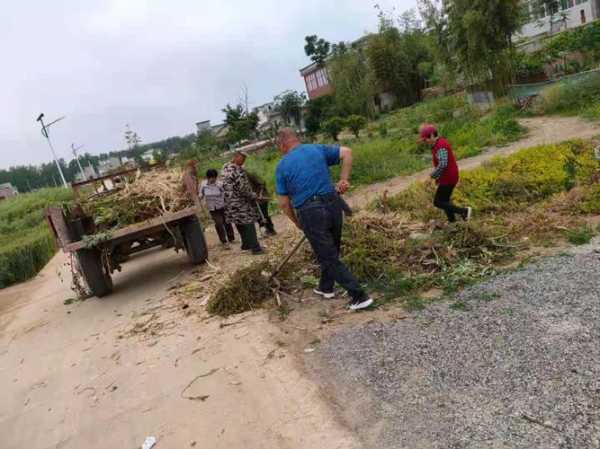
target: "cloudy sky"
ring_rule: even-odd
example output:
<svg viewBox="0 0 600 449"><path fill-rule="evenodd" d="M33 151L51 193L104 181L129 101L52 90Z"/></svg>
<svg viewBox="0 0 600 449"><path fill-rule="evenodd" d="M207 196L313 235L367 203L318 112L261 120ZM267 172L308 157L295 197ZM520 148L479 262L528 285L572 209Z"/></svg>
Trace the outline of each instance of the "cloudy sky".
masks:
<svg viewBox="0 0 600 449"><path fill-rule="evenodd" d="M222 121L221 109L227 102L236 103L244 83L248 86L250 106L260 105L285 89L305 90L297 69L309 63L303 51L304 35L317 34L331 41L352 40L377 27L377 16L372 4L378 3L385 9L402 11L414 7L417 0L307 0L292 2L281 0L52 0L18 0L4 3L0 21L0 51L3 61L0 77L2 108L0 123L0 167L49 161L50 154L35 119L41 111L49 120L64 115L68 117L51 129L51 136L60 157L70 159L70 144L85 145L84 151L98 153L122 148L124 127L127 122L147 142L194 132L194 123L201 120Z"/></svg>

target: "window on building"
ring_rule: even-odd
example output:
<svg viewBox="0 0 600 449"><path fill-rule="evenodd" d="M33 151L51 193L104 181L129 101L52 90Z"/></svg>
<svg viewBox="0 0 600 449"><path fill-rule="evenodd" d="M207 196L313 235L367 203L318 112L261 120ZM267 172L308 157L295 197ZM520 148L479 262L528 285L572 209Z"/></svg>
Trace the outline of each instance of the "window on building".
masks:
<svg viewBox="0 0 600 449"><path fill-rule="evenodd" d="M322 87L327 85L328 81L325 69L322 68L317 71L316 74L317 83L318 87Z"/></svg>
<svg viewBox="0 0 600 449"><path fill-rule="evenodd" d="M581 23L584 24L587 22L585 11L585 10L582 9L580 12L581 18Z"/></svg>

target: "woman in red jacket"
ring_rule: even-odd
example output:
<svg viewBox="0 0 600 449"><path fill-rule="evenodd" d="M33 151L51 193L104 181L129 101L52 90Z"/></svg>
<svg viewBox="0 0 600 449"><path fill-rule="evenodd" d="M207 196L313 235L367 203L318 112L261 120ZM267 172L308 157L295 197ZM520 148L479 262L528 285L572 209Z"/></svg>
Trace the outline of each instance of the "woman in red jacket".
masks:
<svg viewBox="0 0 600 449"><path fill-rule="evenodd" d="M420 126L420 141L429 144L432 149L432 154L434 170L431 174L431 178L435 180L436 184L438 185L434 200L434 207L444 210L448 218L451 223L456 221L456 214L466 220L471 218L472 210L470 207L464 208L453 205L451 201L451 196L455 187L458 183L459 179L459 171L454 154L450 145L443 137L439 137L436 127L427 123Z"/></svg>

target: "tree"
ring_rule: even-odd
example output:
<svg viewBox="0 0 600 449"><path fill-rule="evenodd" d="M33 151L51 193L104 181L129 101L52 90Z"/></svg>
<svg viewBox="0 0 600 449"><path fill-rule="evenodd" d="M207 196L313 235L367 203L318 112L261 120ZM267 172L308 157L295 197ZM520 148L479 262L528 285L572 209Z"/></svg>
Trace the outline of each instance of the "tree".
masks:
<svg viewBox="0 0 600 449"><path fill-rule="evenodd" d="M136 132L132 131L129 124L126 124L126 127L124 135L125 137L125 141L127 145L129 150L136 149L142 141L141 139Z"/></svg>
<svg viewBox="0 0 600 449"><path fill-rule="evenodd" d="M360 130L366 127L367 123L367 119L365 117L357 115L352 115L346 118L346 126L352 131L356 138L359 138Z"/></svg>
<svg viewBox="0 0 600 449"><path fill-rule="evenodd" d="M317 99L309 100L306 104L305 127L308 134L313 135L317 134L321 129L321 124L327 119L334 115L334 97L329 95L316 98Z"/></svg>
<svg viewBox="0 0 600 449"><path fill-rule="evenodd" d="M409 11L403 14L399 21L399 27L394 26L394 20L380 9L379 16L379 32L369 37L366 51L370 67L372 71L378 92L390 91L394 93L399 104L404 105L409 105L419 100L421 91L425 86L425 76L430 67L425 64L433 60L429 46L429 39L424 31L417 27L414 11Z"/></svg>
<svg viewBox="0 0 600 449"><path fill-rule="evenodd" d="M334 139L332 140L338 141L338 136L340 132L344 129L345 124L343 119L339 117L333 117L326 120L322 123L322 129Z"/></svg>
<svg viewBox="0 0 600 449"><path fill-rule="evenodd" d="M305 36L305 41L306 43L304 49L307 56L311 58L311 60L319 66L323 67L328 56L331 48L331 44L323 38L318 38L317 35Z"/></svg>
<svg viewBox="0 0 600 449"><path fill-rule="evenodd" d="M240 104L234 107L228 104L222 111L225 113L225 122L229 128L229 131L227 136L229 143L236 143L242 140L250 139L255 135L259 120L257 113L248 113L242 105Z"/></svg>
<svg viewBox="0 0 600 449"><path fill-rule="evenodd" d="M460 74L472 84L490 83L496 90L501 91L511 80L513 72L512 65L512 37L522 26L524 19L522 12L521 0L445 0L441 6L438 0L420 0L421 11L425 18L425 22L436 31L440 54L445 54L446 66Z"/></svg>
<svg viewBox="0 0 600 449"><path fill-rule="evenodd" d="M375 107L373 99L373 83L369 65L364 51L360 47L338 46L328 61L328 70L331 84L334 89L334 102L336 114L340 116L355 114L371 117L375 116Z"/></svg>
<svg viewBox="0 0 600 449"><path fill-rule="evenodd" d="M291 90L287 90L280 94L274 98L275 110L281 113L287 126L293 124L298 127L300 126L302 117L302 112L304 105L306 102L306 94Z"/></svg>

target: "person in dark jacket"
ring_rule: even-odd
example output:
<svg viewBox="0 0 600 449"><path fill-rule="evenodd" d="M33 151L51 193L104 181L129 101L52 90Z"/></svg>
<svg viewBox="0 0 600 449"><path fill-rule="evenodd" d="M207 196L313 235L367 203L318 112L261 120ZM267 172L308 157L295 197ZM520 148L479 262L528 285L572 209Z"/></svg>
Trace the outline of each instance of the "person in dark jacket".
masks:
<svg viewBox="0 0 600 449"><path fill-rule="evenodd" d="M258 176L250 172L246 171L248 178L253 190L257 196L257 206L260 210L260 215L259 224L261 228L264 228L267 236L273 236L277 234L275 230L273 222L269 214L269 208L270 196L265 181Z"/></svg>
<svg viewBox="0 0 600 449"><path fill-rule="evenodd" d="M229 243L234 242L235 238L233 226L225 221L225 193L222 184L217 180L218 176L217 170L213 169L209 169L206 173L206 179L199 188L199 197L205 201L208 210L215 224L216 231L221 242L226 249L229 249Z"/></svg>
<svg viewBox="0 0 600 449"><path fill-rule="evenodd" d="M437 185L437 189L434 199L434 206L444 211L450 223L456 222L456 215L467 221L471 218L472 210L470 207L465 208L454 205L451 200L452 194L459 180L459 169L453 152L451 146L447 140L439 135L435 126L430 124L423 124L420 128L420 141L430 145L432 150L432 160L434 168L430 176L434 179Z"/></svg>
<svg viewBox="0 0 600 449"><path fill-rule="evenodd" d="M252 252L252 254L261 254L264 252L259 243L256 231L255 224L260 218L257 203L257 197L252 189L246 173L243 168L246 158L246 154L238 151L234 155L231 161L227 163L223 166L222 173L223 186L225 194L225 213L226 223L235 224L241 237L242 243L242 250L247 250Z"/></svg>

